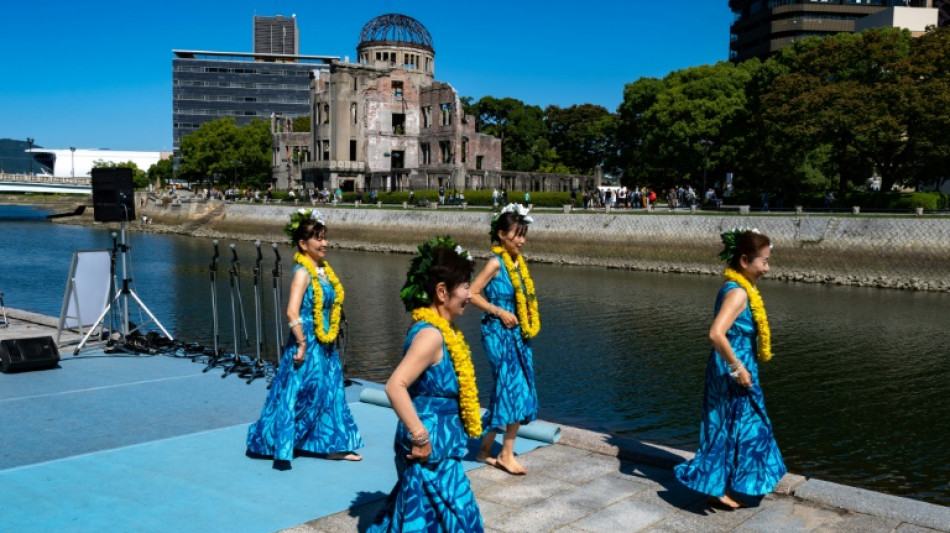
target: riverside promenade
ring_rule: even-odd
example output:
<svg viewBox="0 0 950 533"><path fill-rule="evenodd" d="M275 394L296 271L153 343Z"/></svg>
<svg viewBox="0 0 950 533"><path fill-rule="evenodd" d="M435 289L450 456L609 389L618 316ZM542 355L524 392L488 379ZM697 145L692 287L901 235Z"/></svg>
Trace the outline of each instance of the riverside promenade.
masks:
<svg viewBox="0 0 950 533"><path fill-rule="evenodd" d="M63 336L60 369L0 375L0 403L15 423L0 434L0 496L16 511L0 515L0 531L226 531L352 532L365 530L394 481L390 441L394 416L385 409L373 407L388 417L383 424L360 426L368 445L363 463L331 462L298 457L291 472L272 471L269 463L243 457L243 433L259 412L265 385L261 379L248 386L233 377L224 380L186 360L157 356L114 357L95 349L74 358L75 335ZM787 532L950 532L950 508L789 474L758 506L732 511L709 508L705 498L678 485L670 468L692 454L644 442L562 425L560 441L521 453L521 461L531 470L527 476L514 477L486 465L468 471L488 532L703 532L730 531ZM55 335L55 318L8 309L9 325L0 330L0 340ZM356 496L338 494L341 485L353 484Z"/></svg>

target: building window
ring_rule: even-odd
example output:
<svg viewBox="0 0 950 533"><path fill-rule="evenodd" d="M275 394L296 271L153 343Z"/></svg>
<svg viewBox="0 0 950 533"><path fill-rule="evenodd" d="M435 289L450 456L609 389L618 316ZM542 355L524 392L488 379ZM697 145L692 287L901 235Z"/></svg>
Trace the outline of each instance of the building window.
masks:
<svg viewBox="0 0 950 533"><path fill-rule="evenodd" d="M393 95L397 98L403 98L403 81L393 81L392 84Z"/></svg>
<svg viewBox="0 0 950 533"><path fill-rule="evenodd" d="M394 135L405 135L405 129L406 115L402 113L392 113L392 130Z"/></svg>
<svg viewBox="0 0 950 533"><path fill-rule="evenodd" d="M330 147L329 140L323 140L322 143L323 160L325 161L329 161L330 159Z"/></svg>
<svg viewBox="0 0 950 533"><path fill-rule="evenodd" d="M463 138L461 144L461 163L466 163L468 138Z"/></svg>
<svg viewBox="0 0 950 533"><path fill-rule="evenodd" d="M432 110L431 106L426 106L422 108L422 118L423 128L429 128L431 125L431 116Z"/></svg>
<svg viewBox="0 0 950 533"><path fill-rule="evenodd" d="M349 145L349 161L357 161L357 140L350 140Z"/></svg>
<svg viewBox="0 0 950 533"><path fill-rule="evenodd" d="M440 163L452 163L451 142L449 141L439 141L440 155L441 156Z"/></svg>
<svg viewBox="0 0 950 533"><path fill-rule="evenodd" d="M356 125L358 124L357 105L356 103L351 103L350 110L351 116L351 120L352 124Z"/></svg>
<svg viewBox="0 0 950 533"><path fill-rule="evenodd" d="M444 126L451 125L452 104L444 103L440 104L441 118L441 124Z"/></svg>
<svg viewBox="0 0 950 533"><path fill-rule="evenodd" d="M482 170L483 162L483 156L479 155L477 156L476 157L476 170Z"/></svg>
<svg viewBox="0 0 950 533"><path fill-rule="evenodd" d="M421 153L422 157L422 164L427 165L431 164L431 148L429 143L421 143L420 148Z"/></svg>

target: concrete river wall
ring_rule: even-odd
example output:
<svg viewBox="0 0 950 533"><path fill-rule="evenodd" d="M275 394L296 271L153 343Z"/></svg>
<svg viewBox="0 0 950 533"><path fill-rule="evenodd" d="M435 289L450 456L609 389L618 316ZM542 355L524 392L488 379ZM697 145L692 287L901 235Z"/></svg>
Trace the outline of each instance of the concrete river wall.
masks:
<svg viewBox="0 0 950 533"><path fill-rule="evenodd" d="M534 211L525 254L534 261L650 271L719 274L723 268L716 255L720 249L718 233L736 227L753 227L773 238L774 245L771 278L793 281L950 292L950 217L761 214L741 215L735 213L595 212ZM327 223L331 246L378 251L412 252L418 243L431 236L449 234L477 256L485 256L489 246L488 229L492 215L489 211L456 208L388 208L343 206L317 206ZM295 206L197 201L146 205L138 212L147 214L154 222L144 228L148 231L172 232L198 236L283 242L288 238L281 232Z"/></svg>

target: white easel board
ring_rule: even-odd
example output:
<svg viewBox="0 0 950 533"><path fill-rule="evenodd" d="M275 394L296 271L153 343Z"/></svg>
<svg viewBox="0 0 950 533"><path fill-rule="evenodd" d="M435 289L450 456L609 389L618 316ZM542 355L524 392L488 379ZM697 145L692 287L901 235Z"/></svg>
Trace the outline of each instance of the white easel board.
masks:
<svg viewBox="0 0 950 533"><path fill-rule="evenodd" d="M59 332L65 329L78 329L81 335L84 327L92 326L103 313L109 303L110 285L113 281L111 271L111 252L107 250L75 250L68 275L59 324Z"/></svg>

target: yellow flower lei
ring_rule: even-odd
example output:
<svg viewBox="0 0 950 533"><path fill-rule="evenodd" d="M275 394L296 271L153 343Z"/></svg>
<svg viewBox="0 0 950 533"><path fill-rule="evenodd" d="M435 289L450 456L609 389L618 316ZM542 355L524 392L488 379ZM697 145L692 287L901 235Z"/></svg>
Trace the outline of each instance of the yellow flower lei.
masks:
<svg viewBox="0 0 950 533"><path fill-rule="evenodd" d="M518 265L518 272L521 282L520 290L515 290L517 314L521 328L523 338L530 339L534 337L539 333L541 325L537 299L533 282L528 270L525 259L522 255ZM513 284L516 279L515 265L509 253L501 246L492 246L492 252L500 256Z"/></svg>
<svg viewBox="0 0 950 533"><path fill-rule="evenodd" d="M322 308L323 292L315 265L308 257L296 251L294 255L295 261L306 268L310 275L314 296L314 329L316 337L321 343L328 344L333 342L338 336L341 319L341 312L345 294L342 285L329 264L325 260L319 263L324 269L327 278L335 292L335 297L332 305L329 330L325 332Z"/></svg>
<svg viewBox="0 0 950 533"><path fill-rule="evenodd" d="M482 433L481 414L475 377L474 367L472 362L470 349L466 342L462 333L454 323L450 323L429 307L420 307L412 310L412 317L414 321L424 321L436 327L441 333L452 360L459 383L459 398L460 416L467 435L472 438L479 437Z"/></svg>
<svg viewBox="0 0 950 533"><path fill-rule="evenodd" d="M758 336L758 358L763 361L768 361L772 358L771 341L771 333L769 328L767 316L763 301L757 289L745 277L735 270L731 268L727 268L724 273L725 278L729 281L734 282L744 289L748 296L749 303L755 324Z"/></svg>

